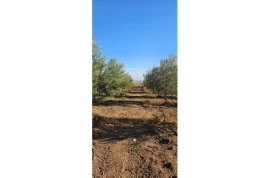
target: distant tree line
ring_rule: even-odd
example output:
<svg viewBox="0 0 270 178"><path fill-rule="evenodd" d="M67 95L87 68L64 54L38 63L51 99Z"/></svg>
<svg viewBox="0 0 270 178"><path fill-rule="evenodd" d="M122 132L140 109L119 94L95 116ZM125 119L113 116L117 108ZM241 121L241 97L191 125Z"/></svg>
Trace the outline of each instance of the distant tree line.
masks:
<svg viewBox="0 0 270 178"><path fill-rule="evenodd" d="M153 92L158 94L158 96L164 96L167 101L167 95L177 95L177 56L173 54L171 54L166 58L161 60L160 62L160 66L156 67L155 66L144 74L144 79L143 84L148 88L152 90Z"/></svg>
<svg viewBox="0 0 270 178"><path fill-rule="evenodd" d="M92 35L92 93L94 101L96 97L101 97L110 96L114 94L116 90L126 87L132 84L133 81L131 77L128 73L124 71L124 66L123 64L118 62L117 58L113 58L106 62L106 56L102 55L101 49L97 43L96 43L94 35Z"/></svg>

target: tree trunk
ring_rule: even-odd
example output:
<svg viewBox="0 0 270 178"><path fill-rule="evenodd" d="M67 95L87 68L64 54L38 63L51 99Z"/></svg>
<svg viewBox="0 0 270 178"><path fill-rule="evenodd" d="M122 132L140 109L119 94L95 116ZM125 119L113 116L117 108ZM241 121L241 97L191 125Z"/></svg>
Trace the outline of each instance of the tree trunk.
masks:
<svg viewBox="0 0 270 178"><path fill-rule="evenodd" d="M167 105L168 101L167 96L167 92L164 92L165 101L167 102L165 102Z"/></svg>

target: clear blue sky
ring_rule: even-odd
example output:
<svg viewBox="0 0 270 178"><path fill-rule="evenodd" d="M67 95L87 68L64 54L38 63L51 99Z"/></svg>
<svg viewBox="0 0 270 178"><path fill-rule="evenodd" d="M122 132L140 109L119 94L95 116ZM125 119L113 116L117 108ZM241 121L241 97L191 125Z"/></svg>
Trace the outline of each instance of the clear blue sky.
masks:
<svg viewBox="0 0 270 178"><path fill-rule="evenodd" d="M126 71L130 73L134 80L143 80L143 73L155 65L158 66L160 59L167 57L171 53L177 54L177 0L93 0L93 32L97 42L102 48L102 53L108 57L107 60L113 57L117 57L120 62L124 63Z"/></svg>

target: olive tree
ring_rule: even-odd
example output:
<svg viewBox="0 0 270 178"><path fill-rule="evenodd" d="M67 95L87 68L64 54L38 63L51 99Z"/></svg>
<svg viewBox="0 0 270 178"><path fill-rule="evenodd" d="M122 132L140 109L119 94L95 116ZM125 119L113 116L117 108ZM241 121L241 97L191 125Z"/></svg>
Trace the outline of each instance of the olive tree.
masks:
<svg viewBox="0 0 270 178"><path fill-rule="evenodd" d="M92 94L94 99L97 95L100 95L101 91L101 77L104 71L104 69L106 65L106 57L101 55L101 49L94 40L94 35L92 39L93 40L92 45Z"/></svg>
<svg viewBox="0 0 270 178"><path fill-rule="evenodd" d="M117 58L114 58L110 60L110 61L106 63L106 56L102 55L101 50L101 49L95 41L95 39L93 35L92 37L92 41L93 39L92 46L92 93L94 101L97 96L101 97L108 96L112 95L117 89L127 87L125 86L131 85L133 81L131 77L128 73L125 72L124 68L124 64L118 62Z"/></svg>
<svg viewBox="0 0 270 178"><path fill-rule="evenodd" d="M147 74L144 74L144 85L151 90L159 95L163 95L167 101L167 95L177 95L177 56L173 54L171 54L166 58L161 60L160 62L160 66L156 67L154 67L150 70L145 73Z"/></svg>

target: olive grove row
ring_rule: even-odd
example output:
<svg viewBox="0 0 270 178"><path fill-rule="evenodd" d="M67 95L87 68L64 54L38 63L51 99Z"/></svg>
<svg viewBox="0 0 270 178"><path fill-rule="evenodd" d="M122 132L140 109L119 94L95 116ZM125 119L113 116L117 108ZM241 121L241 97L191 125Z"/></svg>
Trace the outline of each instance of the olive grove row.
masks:
<svg viewBox="0 0 270 178"><path fill-rule="evenodd" d="M123 63L118 63L117 58L113 58L106 62L106 56L102 55L101 49L95 40L94 35L92 37L92 91L93 99L97 98L95 97L100 97L109 96L113 95L117 89L122 88L129 86L132 82L133 81L131 77L128 73L125 72Z"/></svg>

